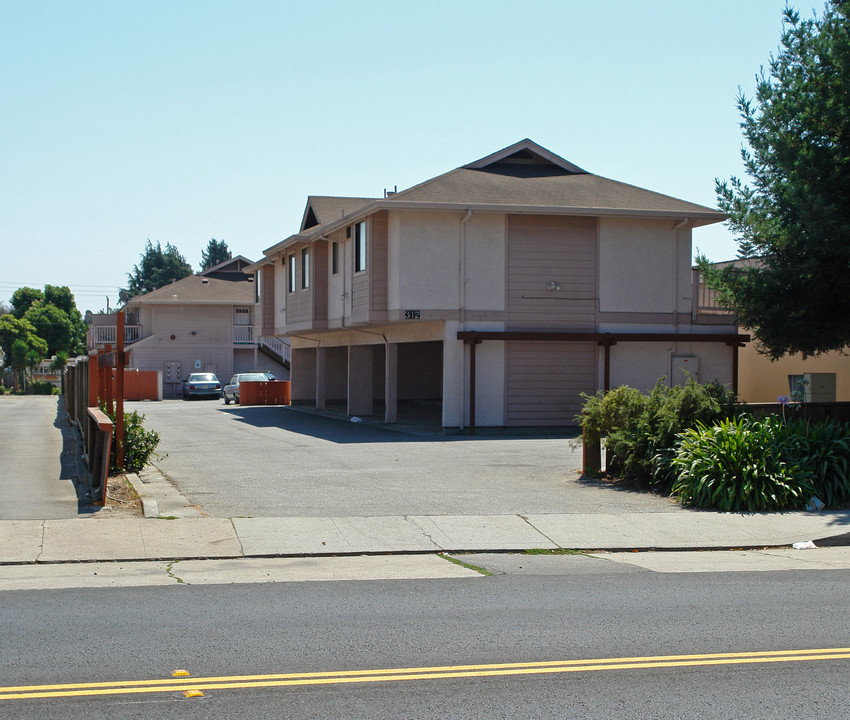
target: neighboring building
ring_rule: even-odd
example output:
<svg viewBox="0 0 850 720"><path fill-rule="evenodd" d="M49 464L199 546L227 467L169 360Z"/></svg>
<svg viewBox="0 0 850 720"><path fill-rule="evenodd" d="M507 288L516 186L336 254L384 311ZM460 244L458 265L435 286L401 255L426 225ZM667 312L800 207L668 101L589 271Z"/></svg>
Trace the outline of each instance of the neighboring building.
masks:
<svg viewBox="0 0 850 720"><path fill-rule="evenodd" d="M288 346L278 346L275 353L255 340L253 325L254 297L253 277L241 271L250 261L240 256L224 262L200 274L187 277L151 292L128 300L125 306L125 344L129 353L128 366L141 370L155 370L162 373L162 393L164 397L180 396L182 380L194 371L214 372L224 385L235 372L258 369L270 370L280 379L288 379ZM89 347L101 347L116 340L115 315L93 315L87 318L91 325Z"/></svg>
<svg viewBox="0 0 850 720"><path fill-rule="evenodd" d="M739 357L738 378L738 392L740 400L749 403L776 403L779 396L791 396L794 400L814 402L850 402L850 349L829 352L803 359L799 354L787 355L775 361L758 351L758 339L751 330L742 327L741 332L754 334L754 341L741 349ZM695 284L699 289L698 295L701 309L706 315L722 316L734 322L734 313L718 306L713 291L702 282L698 269L694 268ZM731 265L750 266L757 264L756 258L716 263L720 268Z"/></svg>
<svg viewBox="0 0 850 720"><path fill-rule="evenodd" d="M349 415L382 415L387 422L396 421L407 404L438 407L443 426L573 426L585 392L625 384L648 390L662 375L683 382L687 370L694 378L734 385L734 365L741 338L730 320L696 313L691 278L691 229L726 218L720 211L589 174L531 141L524 141L409 189L377 199L309 197L299 232L264 251L264 259L246 269L257 274L256 334L292 340L292 399L321 408L341 402Z"/></svg>

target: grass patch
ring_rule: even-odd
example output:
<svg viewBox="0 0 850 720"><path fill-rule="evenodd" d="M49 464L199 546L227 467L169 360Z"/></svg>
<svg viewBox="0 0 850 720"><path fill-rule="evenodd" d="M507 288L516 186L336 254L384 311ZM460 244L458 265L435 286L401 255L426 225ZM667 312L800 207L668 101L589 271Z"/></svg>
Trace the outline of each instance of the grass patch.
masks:
<svg viewBox="0 0 850 720"><path fill-rule="evenodd" d="M534 548L532 549L527 549L523 551L524 554L535 555L581 555L585 554L585 551L566 548L547 549L539 548Z"/></svg>
<svg viewBox="0 0 850 720"><path fill-rule="evenodd" d="M481 567L462 561L458 559L442 553L438 553L439 557L452 563L473 571L477 572L485 576L492 576L492 573Z"/></svg>
<svg viewBox="0 0 850 720"><path fill-rule="evenodd" d="M158 519L167 520L175 520L179 518L176 516L170 515L168 516L158 516L157 520Z"/></svg>
<svg viewBox="0 0 850 720"><path fill-rule="evenodd" d="M167 565L166 570L166 574L180 584L185 584L184 580L173 573L173 569L176 564L180 562L180 560L176 560Z"/></svg>

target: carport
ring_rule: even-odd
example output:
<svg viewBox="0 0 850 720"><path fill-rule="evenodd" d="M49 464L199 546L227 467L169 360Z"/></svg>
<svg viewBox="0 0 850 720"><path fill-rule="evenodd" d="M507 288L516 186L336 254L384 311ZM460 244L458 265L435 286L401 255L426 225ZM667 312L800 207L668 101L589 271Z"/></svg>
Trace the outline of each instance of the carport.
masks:
<svg viewBox="0 0 850 720"><path fill-rule="evenodd" d="M418 417L429 412L439 417L442 404L443 364L443 341L392 342L292 349L293 376L292 397L296 404L313 405L319 410L345 407L345 413L350 416L364 416L383 415L385 422L397 422L401 413L402 420L412 415Z"/></svg>

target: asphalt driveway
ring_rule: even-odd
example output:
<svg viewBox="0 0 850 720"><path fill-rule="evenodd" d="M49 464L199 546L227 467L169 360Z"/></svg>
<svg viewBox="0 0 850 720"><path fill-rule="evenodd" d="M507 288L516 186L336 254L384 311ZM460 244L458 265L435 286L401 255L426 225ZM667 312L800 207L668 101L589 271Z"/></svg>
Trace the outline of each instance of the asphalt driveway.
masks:
<svg viewBox="0 0 850 720"><path fill-rule="evenodd" d="M580 476L581 451L566 438L414 435L322 416L287 407L225 406L219 401L168 401L127 403L127 410L138 410L148 416L145 425L161 433L160 458L154 462L195 505L212 517L360 516L401 515L638 512L674 512L681 509L662 497L631 491Z"/></svg>
<svg viewBox="0 0 850 720"><path fill-rule="evenodd" d="M82 514L90 514L96 509L86 503L87 498L78 498L76 481L80 477L79 454L63 402L56 396L27 396L4 395L0 397L0 520L53 519L72 518Z"/></svg>

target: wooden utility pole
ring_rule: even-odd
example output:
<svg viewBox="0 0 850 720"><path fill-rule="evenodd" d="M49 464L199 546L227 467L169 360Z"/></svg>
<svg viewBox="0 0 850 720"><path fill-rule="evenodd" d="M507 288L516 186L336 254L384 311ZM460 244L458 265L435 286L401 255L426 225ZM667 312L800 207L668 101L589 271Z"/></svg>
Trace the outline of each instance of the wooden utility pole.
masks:
<svg viewBox="0 0 850 720"><path fill-rule="evenodd" d="M124 445L123 441L124 421L124 376L125 358L124 345L125 323L124 310L117 311L116 364L116 465L119 469L123 469L124 461Z"/></svg>

